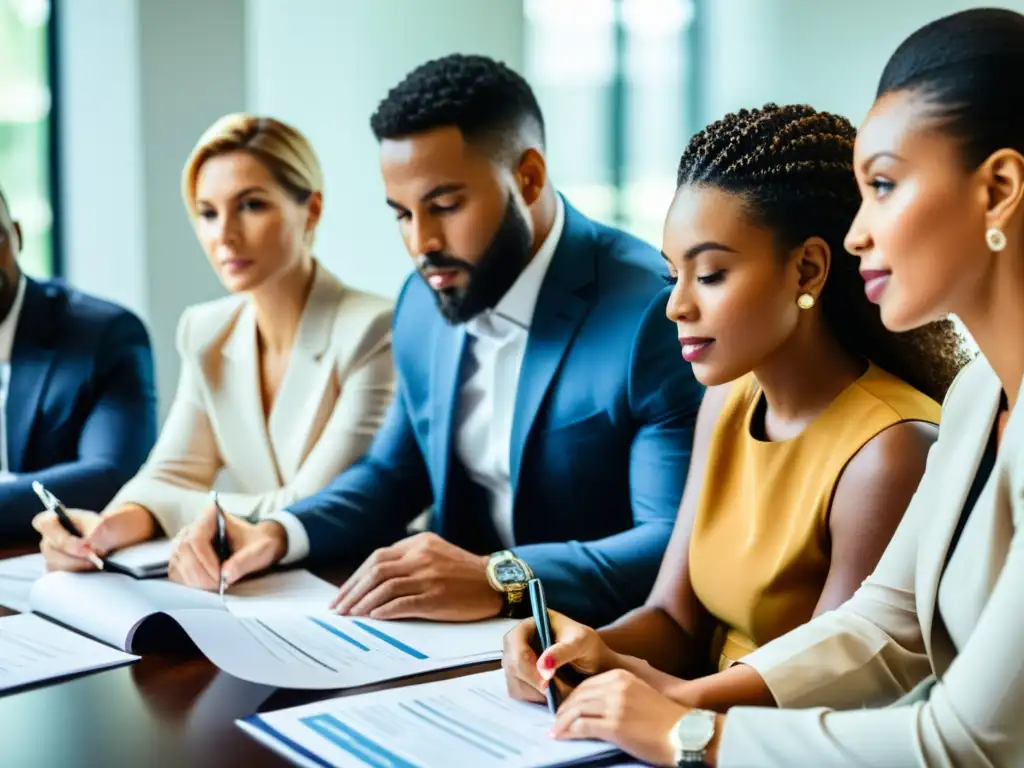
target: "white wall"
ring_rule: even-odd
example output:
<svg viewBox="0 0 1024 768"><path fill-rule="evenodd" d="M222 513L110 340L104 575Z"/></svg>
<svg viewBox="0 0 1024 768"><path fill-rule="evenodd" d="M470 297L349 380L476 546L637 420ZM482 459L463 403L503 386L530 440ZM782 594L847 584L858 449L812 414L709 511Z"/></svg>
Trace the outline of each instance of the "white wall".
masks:
<svg viewBox="0 0 1024 768"><path fill-rule="evenodd" d="M769 101L781 103L808 103L818 109L840 113L859 125L871 106L878 80L886 62L902 40L929 21L967 8L996 5L1024 12L1024 0L969 2L962 0L860 0L853 2L810 0L703 0L702 12L705 24L701 34L704 58L698 65L701 81L703 124L742 107L757 107Z"/></svg>
<svg viewBox="0 0 1024 768"><path fill-rule="evenodd" d="M178 318L188 305L220 297L224 292L196 238L179 191L183 164L201 133L221 114L244 110L246 90L244 17L246 0L176 0L172 2L139 0L140 91L145 183L146 255L149 317L157 353L161 413L165 415L176 387L179 367L174 341Z"/></svg>
<svg viewBox="0 0 1024 768"><path fill-rule="evenodd" d="M250 110L288 121L311 138L325 170L325 213L317 236L316 255L343 280L353 286L393 296L410 270L410 262L397 233L394 218L385 205L377 158L377 147L369 127L369 118L380 99L411 69L428 59L454 52L488 54L521 71L524 57L522 0L249 0L247 11L248 39L248 105Z"/></svg>
<svg viewBox="0 0 1024 768"><path fill-rule="evenodd" d="M148 311L145 262L145 220L142 130L139 100L138 27L136 0L84 0L61 4L58 20L60 97L61 184L65 273L69 282L89 292L114 299L143 315Z"/></svg>

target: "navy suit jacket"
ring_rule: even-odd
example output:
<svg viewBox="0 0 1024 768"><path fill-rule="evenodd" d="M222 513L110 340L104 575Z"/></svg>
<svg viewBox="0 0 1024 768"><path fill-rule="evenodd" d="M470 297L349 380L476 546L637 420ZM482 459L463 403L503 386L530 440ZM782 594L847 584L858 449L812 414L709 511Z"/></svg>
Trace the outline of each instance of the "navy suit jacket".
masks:
<svg viewBox="0 0 1024 768"><path fill-rule="evenodd" d="M593 222L566 205L566 226L540 290L519 377L510 450L515 551L543 582L550 607L591 623L607 622L644 602L652 586L674 522L688 470L695 420L703 390L682 358L674 325L666 319L666 271L657 250L625 233ZM399 384L390 412L364 459L341 474L323 491L290 507L308 532L312 559L356 559L403 536L407 523L433 503L432 528L447 540L482 555L501 548L482 489L471 482L453 450L452 439L465 329L448 325L437 310L432 292L415 274L403 287L395 312L392 342Z"/></svg>
<svg viewBox="0 0 1024 768"><path fill-rule="evenodd" d="M6 410L9 464L16 480L0 483L0 541L23 539L31 534L31 518L43 508L30 485L38 479L70 508L102 509L143 464L155 441L157 424L154 372L149 335L140 320L126 309L69 289L57 282L41 283L28 279L11 355L11 375Z"/></svg>

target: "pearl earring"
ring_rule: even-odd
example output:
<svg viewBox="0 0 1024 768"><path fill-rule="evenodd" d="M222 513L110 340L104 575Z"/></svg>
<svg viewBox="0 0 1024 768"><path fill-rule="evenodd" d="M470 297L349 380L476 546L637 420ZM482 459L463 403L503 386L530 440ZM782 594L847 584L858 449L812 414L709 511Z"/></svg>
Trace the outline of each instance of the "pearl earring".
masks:
<svg viewBox="0 0 1024 768"><path fill-rule="evenodd" d="M816 302L815 297L807 292L798 296L797 303L798 307L803 310L808 310L814 307Z"/></svg>
<svg viewBox="0 0 1024 768"><path fill-rule="evenodd" d="M999 252L1005 249L1007 242L1006 236L1002 230L997 227L991 227L986 232L986 242L990 250L994 252Z"/></svg>

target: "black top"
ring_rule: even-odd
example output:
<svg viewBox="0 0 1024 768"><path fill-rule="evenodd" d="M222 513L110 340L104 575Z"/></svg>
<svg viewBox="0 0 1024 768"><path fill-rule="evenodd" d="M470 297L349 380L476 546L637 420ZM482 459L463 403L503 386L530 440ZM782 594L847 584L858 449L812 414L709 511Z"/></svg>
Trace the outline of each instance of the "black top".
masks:
<svg viewBox="0 0 1024 768"><path fill-rule="evenodd" d="M943 567L943 575L958 544L965 526L994 468L998 446L998 413L996 422L993 424L985 451L979 463L977 471L949 545ZM1006 396L1004 392L1001 396L999 413L1008 408Z"/></svg>

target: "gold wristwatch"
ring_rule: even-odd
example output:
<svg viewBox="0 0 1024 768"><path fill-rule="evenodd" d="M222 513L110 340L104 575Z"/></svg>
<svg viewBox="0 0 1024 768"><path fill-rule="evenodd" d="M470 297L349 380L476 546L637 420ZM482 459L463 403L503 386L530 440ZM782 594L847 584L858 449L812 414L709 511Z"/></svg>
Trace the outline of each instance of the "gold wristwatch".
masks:
<svg viewBox="0 0 1024 768"><path fill-rule="evenodd" d="M499 615L510 618L522 618L528 615L530 610L526 597L529 580L533 578L533 573L527 563L514 555L511 551L504 550L495 553L490 557L486 571L488 580L492 588L503 595L503 609Z"/></svg>

